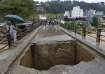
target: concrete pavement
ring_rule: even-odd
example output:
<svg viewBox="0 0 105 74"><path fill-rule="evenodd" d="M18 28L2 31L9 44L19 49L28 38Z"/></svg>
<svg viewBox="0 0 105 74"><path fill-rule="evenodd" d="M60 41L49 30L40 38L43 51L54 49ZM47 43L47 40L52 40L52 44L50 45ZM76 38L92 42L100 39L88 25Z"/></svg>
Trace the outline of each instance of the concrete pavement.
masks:
<svg viewBox="0 0 105 74"><path fill-rule="evenodd" d="M87 61L82 61L79 63L75 65L58 65L54 66L51 68L45 71L45 70L42 71L31 68L20 66L22 65L15 65L11 68L10 73L11 74L105 74L105 59L104 59L101 57L97 55L96 55L94 59L91 61L85 62ZM40 42L44 42L48 40L48 42L59 40L67 39L66 40L70 39L72 38L68 38L67 34L65 34L62 32L57 32L60 31L61 31L59 27L55 27L57 28L58 31L57 31L53 28L47 27L42 27L42 31L41 29L40 31L37 35L34 40L35 43ZM90 42L92 42L95 48L95 40L93 38L87 37L86 36L86 40L82 39L82 37L80 35L76 34L76 35L72 32L67 32L74 36L78 37L79 40L83 40L84 42L88 42L87 44ZM59 36L58 34L59 33Z"/></svg>

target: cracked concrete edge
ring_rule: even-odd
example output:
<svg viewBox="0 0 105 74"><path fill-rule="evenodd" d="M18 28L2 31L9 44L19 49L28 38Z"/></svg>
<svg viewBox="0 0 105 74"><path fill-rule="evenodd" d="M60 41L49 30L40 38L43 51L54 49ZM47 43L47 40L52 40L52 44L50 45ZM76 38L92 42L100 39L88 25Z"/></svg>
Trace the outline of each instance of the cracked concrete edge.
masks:
<svg viewBox="0 0 105 74"><path fill-rule="evenodd" d="M4 74L6 71L7 73L7 71L9 67L16 59L24 50L26 46L27 48L27 46L33 39L39 30L40 30L41 26L39 27L29 34L19 41L18 46L19 47L15 47L11 49L9 49L1 53L0 54L0 74Z"/></svg>

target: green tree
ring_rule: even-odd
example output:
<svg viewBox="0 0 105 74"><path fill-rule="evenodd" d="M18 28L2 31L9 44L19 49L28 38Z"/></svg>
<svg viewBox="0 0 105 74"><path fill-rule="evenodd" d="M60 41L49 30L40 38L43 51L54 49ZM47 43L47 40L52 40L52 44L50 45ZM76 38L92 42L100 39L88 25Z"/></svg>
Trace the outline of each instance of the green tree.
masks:
<svg viewBox="0 0 105 74"><path fill-rule="evenodd" d="M104 11L105 13L105 7L104 3L99 3L101 4L97 3L89 3L81 1L80 2L76 1L73 2L68 0L66 1L49 1L44 3L45 6L47 10L45 10L49 13L64 13L66 9L67 10L73 10L71 9L75 6L79 6L85 11L90 10L88 9L93 9L97 11Z"/></svg>
<svg viewBox="0 0 105 74"><path fill-rule="evenodd" d="M102 24L100 23L100 19L96 18L98 17L93 17L93 21L92 25L96 28L96 37L97 35L96 40L96 44L100 45L98 44L100 44L101 34L102 28Z"/></svg>
<svg viewBox="0 0 105 74"><path fill-rule="evenodd" d="M35 2L32 0L5 0L3 1L2 1L0 5L0 9L1 15L12 14L20 15L21 16L25 18L31 16L35 13Z"/></svg>
<svg viewBox="0 0 105 74"><path fill-rule="evenodd" d="M92 24L92 26L97 28L99 24L99 22L98 18L94 16L91 24Z"/></svg>

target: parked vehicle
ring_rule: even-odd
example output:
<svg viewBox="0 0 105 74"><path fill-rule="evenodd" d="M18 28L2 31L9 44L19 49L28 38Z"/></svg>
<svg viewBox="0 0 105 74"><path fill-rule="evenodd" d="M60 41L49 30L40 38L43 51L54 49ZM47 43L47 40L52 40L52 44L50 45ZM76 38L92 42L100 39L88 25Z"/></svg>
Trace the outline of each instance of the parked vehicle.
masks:
<svg viewBox="0 0 105 74"><path fill-rule="evenodd" d="M5 21L4 23L0 23L0 27L2 27L6 25Z"/></svg>

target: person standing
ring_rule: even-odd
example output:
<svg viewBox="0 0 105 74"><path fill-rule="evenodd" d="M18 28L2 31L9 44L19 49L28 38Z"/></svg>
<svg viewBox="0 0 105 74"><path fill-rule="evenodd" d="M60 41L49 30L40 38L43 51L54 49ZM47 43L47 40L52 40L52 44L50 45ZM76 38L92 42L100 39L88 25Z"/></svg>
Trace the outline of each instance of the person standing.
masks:
<svg viewBox="0 0 105 74"><path fill-rule="evenodd" d="M12 39L10 31L11 27L11 23L9 22L7 22L6 29L6 34L8 43L9 49L12 45Z"/></svg>
<svg viewBox="0 0 105 74"><path fill-rule="evenodd" d="M17 40L17 36L16 25L12 20L11 22L12 26L11 27L11 34L13 41L14 45L15 44Z"/></svg>

